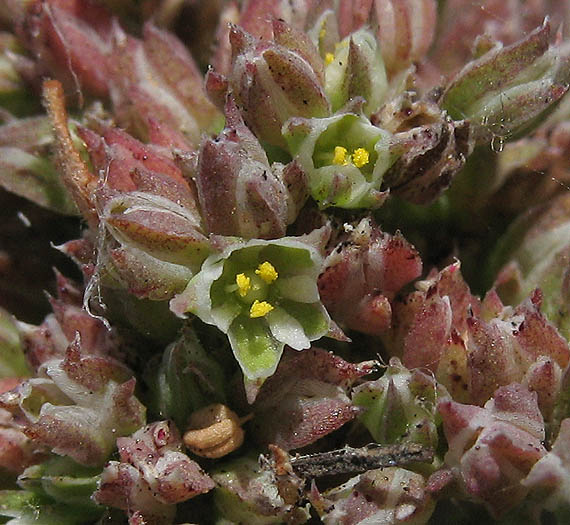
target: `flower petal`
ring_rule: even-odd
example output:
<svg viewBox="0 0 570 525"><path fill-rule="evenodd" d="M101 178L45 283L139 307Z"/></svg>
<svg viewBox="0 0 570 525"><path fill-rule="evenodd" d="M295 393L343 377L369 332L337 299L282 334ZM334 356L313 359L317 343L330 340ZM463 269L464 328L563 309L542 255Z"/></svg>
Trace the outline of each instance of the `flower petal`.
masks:
<svg viewBox="0 0 570 525"><path fill-rule="evenodd" d="M235 356L245 375L249 379L267 378L275 372L285 345L272 336L265 322L258 319L251 319L241 314L233 322L228 331L229 340Z"/></svg>
<svg viewBox="0 0 570 525"><path fill-rule="evenodd" d="M307 275L295 275L297 276L286 277L282 277L275 283L279 290L280 295L285 298L294 301L305 303L312 303L320 301L319 292L315 280L315 279Z"/></svg>
<svg viewBox="0 0 570 525"><path fill-rule="evenodd" d="M325 308L319 303L311 303L311 304L282 300L279 305L290 315L299 321L307 337L313 340L317 339L325 335L330 330L330 318Z"/></svg>
<svg viewBox="0 0 570 525"><path fill-rule="evenodd" d="M278 340L297 350L305 349L310 347L310 341L304 332L303 327L300 322L281 308L275 308L266 316L272 335Z"/></svg>

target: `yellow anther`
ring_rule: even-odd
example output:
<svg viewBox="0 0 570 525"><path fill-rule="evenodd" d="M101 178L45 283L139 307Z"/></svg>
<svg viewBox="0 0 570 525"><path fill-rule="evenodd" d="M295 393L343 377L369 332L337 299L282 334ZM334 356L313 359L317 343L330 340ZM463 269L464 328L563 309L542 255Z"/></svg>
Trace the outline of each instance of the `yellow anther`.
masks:
<svg viewBox="0 0 570 525"><path fill-rule="evenodd" d="M335 57L336 56L332 53L328 52L325 55L325 64L328 65L334 61Z"/></svg>
<svg viewBox="0 0 570 525"><path fill-rule="evenodd" d="M369 153L366 149L362 148L358 148L353 151L352 157L352 161L354 165L358 168L362 167L369 163Z"/></svg>
<svg viewBox="0 0 570 525"><path fill-rule="evenodd" d="M251 279L244 274L245 273L241 273L236 275L236 285L237 283L239 293L241 297L245 297L251 288Z"/></svg>
<svg viewBox="0 0 570 525"><path fill-rule="evenodd" d="M326 36L326 28L324 27L322 27L319 32L319 39L323 40L322 39Z"/></svg>
<svg viewBox="0 0 570 525"><path fill-rule="evenodd" d="M346 165L347 163L347 149L341 146L336 146L334 150L333 164L340 165Z"/></svg>
<svg viewBox="0 0 570 525"><path fill-rule="evenodd" d="M255 300L251 306L249 314L250 318L256 318L263 317L275 308L271 304L265 301L261 301Z"/></svg>
<svg viewBox="0 0 570 525"><path fill-rule="evenodd" d="M268 284L272 283L274 281L278 278L278 273L273 265L270 262L266 261L261 263L255 271L255 274L259 275L264 282Z"/></svg>

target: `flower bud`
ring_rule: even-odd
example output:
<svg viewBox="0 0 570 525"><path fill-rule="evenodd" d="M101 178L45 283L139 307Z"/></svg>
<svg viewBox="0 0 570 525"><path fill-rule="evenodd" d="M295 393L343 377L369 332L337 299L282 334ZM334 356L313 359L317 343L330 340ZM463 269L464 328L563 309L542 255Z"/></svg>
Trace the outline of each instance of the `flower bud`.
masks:
<svg viewBox="0 0 570 525"><path fill-rule="evenodd" d="M238 27L233 25L230 34L233 56L232 71L229 78L232 91L248 125L260 140L276 146L285 147L285 141L281 134L281 127L292 116L311 117L325 117L330 113L330 107L318 74L306 57L317 55L316 50L301 54L298 48L291 49L276 42L258 41ZM287 39L286 44L291 45L291 40ZM310 43L307 39L307 49Z"/></svg>
<svg viewBox="0 0 570 525"><path fill-rule="evenodd" d="M325 54L326 69L325 73L326 77L325 90L331 102L332 110L337 111L351 100L358 96L363 97L366 101L363 107L365 114L369 115L378 110L388 87L381 51L372 33L364 28L350 35L335 45L334 52Z"/></svg>
<svg viewBox="0 0 570 525"><path fill-rule="evenodd" d="M521 131L527 132L545 116L567 91L570 79L570 47L566 44L556 44L549 47L550 26L547 20L543 25L518 42L504 48L499 44L465 66L450 82L443 93L441 103L453 119L468 119L475 125L479 126L479 140L487 139L489 135L504 139Z"/></svg>
<svg viewBox="0 0 570 525"><path fill-rule="evenodd" d="M404 367L398 358L392 358L384 375L379 380L367 382L354 389L353 404L364 409L359 419L368 429L377 443L403 443L407 442L420 443L429 448L436 448L438 439L435 418L436 410L435 406L438 394L445 394L445 389L438 385L433 378L418 369L411 371Z"/></svg>
<svg viewBox="0 0 570 525"><path fill-rule="evenodd" d="M423 58L432 43L436 24L436 2L432 0L341 0L338 9L338 15L340 31L343 36L367 24L376 30L376 35L386 66L391 76Z"/></svg>
<svg viewBox="0 0 570 525"><path fill-rule="evenodd" d="M0 127L0 186L11 192L24 197L39 205L64 214L75 214L77 211L68 194L56 169L53 156L49 149L53 147L54 139L49 119L45 117L32 117L10 121Z"/></svg>
<svg viewBox="0 0 570 525"><path fill-rule="evenodd" d="M202 212L209 232L224 235L235 235L246 238L276 238L284 235L287 222L287 188L284 182L270 166L265 152L256 138L245 125L233 99L229 97L226 104L226 112L227 126L216 139L205 138L201 144L196 182Z"/></svg>

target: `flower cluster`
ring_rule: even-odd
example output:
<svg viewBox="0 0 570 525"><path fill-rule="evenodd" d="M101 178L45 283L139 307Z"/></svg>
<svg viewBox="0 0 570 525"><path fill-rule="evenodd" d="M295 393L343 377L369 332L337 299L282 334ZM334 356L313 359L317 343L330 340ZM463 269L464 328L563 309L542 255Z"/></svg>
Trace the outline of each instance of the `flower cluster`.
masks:
<svg viewBox="0 0 570 525"><path fill-rule="evenodd" d="M0 178L3 227L0 231L0 500L0 521L75 524L126 521L131 525L181 523L327 523L334 524L464 522L471 511L487 521L568 521L570 421L570 163L570 44L565 35L570 17L567 2L392 0L203 1L5 0L0 9ZM30 286L51 247L38 242L38 216L47 218L41 232L56 224L51 241L80 267L72 281L56 271L44 305Z"/></svg>

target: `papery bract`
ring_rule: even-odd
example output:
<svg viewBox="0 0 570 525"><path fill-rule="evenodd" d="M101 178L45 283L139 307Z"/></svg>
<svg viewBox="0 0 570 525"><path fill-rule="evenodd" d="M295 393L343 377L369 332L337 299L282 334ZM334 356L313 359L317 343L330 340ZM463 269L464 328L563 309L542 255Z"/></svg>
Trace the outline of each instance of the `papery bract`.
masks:
<svg viewBox="0 0 570 525"><path fill-rule="evenodd" d="M484 503L493 516L498 517L522 501L529 490L521 483L536 462L545 455L546 451L542 443L545 437L543 420L537 405L536 396L520 385L515 383L508 386L499 388L483 408L470 405L462 405L448 399L441 399L438 404L438 410L443 420L443 428L450 448L445 456L445 463L451 467L466 493L472 498Z"/></svg>
<svg viewBox="0 0 570 525"><path fill-rule="evenodd" d="M310 444L339 428L357 415L359 410L350 400L347 394L350 386L359 378L373 371L376 363L372 361L355 364L349 363L329 352L316 348L300 351L286 350L275 373L262 385L253 407L255 416L250 426L257 442L264 444L275 444L285 450L297 449Z"/></svg>
<svg viewBox="0 0 570 525"><path fill-rule="evenodd" d="M391 467L383 469L372 470L351 479L344 484L326 491L321 494L313 483L309 498L325 524L330 525L336 524L353 525L372 523L386 525L405 523L422 524L427 523L434 509L434 502L425 489L425 481L422 475L402 468Z"/></svg>
<svg viewBox="0 0 570 525"><path fill-rule="evenodd" d="M222 464L211 475L217 486L213 492L214 498L214 504L219 518L233 523L238 522L250 523L256 525L276 524L285 522L299 524L305 523L309 518L309 512L306 508L298 507L292 502L286 501L280 493L275 474L271 469L261 468L257 459L250 456L246 456Z"/></svg>
<svg viewBox="0 0 570 525"><path fill-rule="evenodd" d="M335 321L349 328L375 335L383 333L390 327L392 310L390 302L401 288L421 274L422 266L419 255L413 247L399 234L392 236L381 231L371 220L364 219L355 226L347 224L348 233L342 237L324 261L324 269L318 280L320 297ZM351 286L345 286L348 281Z"/></svg>
<svg viewBox="0 0 570 525"><path fill-rule="evenodd" d="M175 504L204 493L214 488L214 482L202 469L183 452L180 436L172 422L160 421L143 427L130 437L124 437L117 440L120 457L120 461L110 461L103 471L97 491L93 495L94 500L101 504L120 508L128 512L132 523L135 516L144 523L172 523L176 509Z"/></svg>

